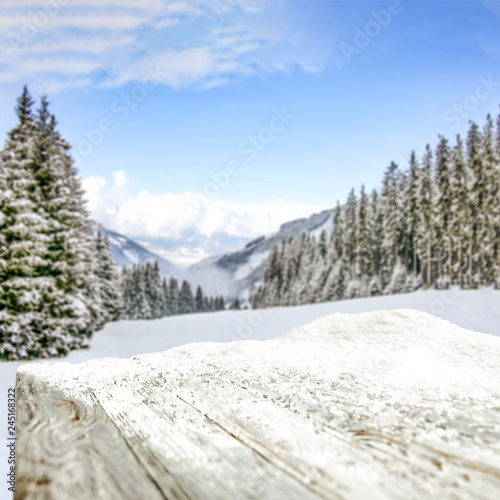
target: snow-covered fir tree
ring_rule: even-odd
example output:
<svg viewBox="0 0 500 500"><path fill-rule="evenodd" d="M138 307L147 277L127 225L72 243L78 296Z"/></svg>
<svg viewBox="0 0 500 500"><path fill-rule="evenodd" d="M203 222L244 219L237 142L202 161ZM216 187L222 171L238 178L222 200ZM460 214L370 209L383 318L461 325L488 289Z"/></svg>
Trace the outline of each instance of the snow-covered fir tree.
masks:
<svg viewBox="0 0 500 500"><path fill-rule="evenodd" d="M121 318L123 310L123 303L119 285L119 277L115 267L111 251L107 234L103 235L99 230L96 239L96 261L97 265L96 274L99 280L100 286L100 292L102 305L105 315L105 321L115 321Z"/></svg>
<svg viewBox="0 0 500 500"><path fill-rule="evenodd" d="M433 178L433 163L432 165L433 154L430 145L426 145L426 150L422 162L422 167L419 178L418 185L418 197L420 221L419 220L420 249L420 253L423 257L421 260L425 262L424 268L425 272L424 277L424 282L429 286L432 282L433 277L432 272L432 261L433 247L435 240L435 202Z"/></svg>
<svg viewBox="0 0 500 500"><path fill-rule="evenodd" d="M0 198L0 327L1 342L0 356L9 359L42 357L62 355L73 349L86 346L92 333L112 317L103 305L103 299L109 297L106 283L102 281L95 254L96 241L91 231L91 223L85 206L81 184L69 153L70 147L56 130L56 118L50 114L48 101L44 96L37 114L33 110L34 102L26 86L17 102L16 111L19 123L8 133L7 140L1 153L0 180L2 187Z"/></svg>
<svg viewBox="0 0 500 500"><path fill-rule="evenodd" d="M198 312L203 312L207 309L205 309L206 305L205 304L203 292L201 286L198 286L196 290L194 302L195 306L195 311Z"/></svg>
<svg viewBox="0 0 500 500"><path fill-rule="evenodd" d="M496 288L500 288L500 116L499 114L496 124L496 144L495 151L496 173L495 172L496 178L494 182L496 186L496 196L495 205L496 209L492 215L494 230L496 262Z"/></svg>
<svg viewBox="0 0 500 500"><path fill-rule="evenodd" d="M144 266L135 265L131 270L124 269L121 277L123 301L123 318L128 320L153 319L152 309L146 293L146 270Z"/></svg>
<svg viewBox="0 0 500 500"><path fill-rule="evenodd" d="M371 194L368 210L368 243L370 264L373 276L377 277L381 274L383 262L383 240L384 236L383 229L383 216L378 194L376 190L373 190ZM375 295L381 292L376 293L375 288L371 295Z"/></svg>
<svg viewBox="0 0 500 500"><path fill-rule="evenodd" d="M483 160L483 167L486 184L486 190L483 203L484 223L485 224L482 242L483 248L484 274L481 279L481 284L495 282L497 279L497 259L496 250L497 246L495 241L496 231L495 223L497 219L495 215L498 211L498 159L496 155L495 142L495 135L494 122L489 114L483 129L481 156Z"/></svg>
<svg viewBox="0 0 500 500"><path fill-rule="evenodd" d="M466 259L465 251L467 247L467 242L472 238L471 229L471 208L468 202L468 183L467 166L465 161L463 139L457 134L456 143L452 151L451 164L451 174L450 187L452 194L452 201L450 218L451 226L452 240L455 251L452 275L452 283L464 286L465 282L464 271Z"/></svg>
<svg viewBox="0 0 500 500"><path fill-rule="evenodd" d="M350 274L355 275L356 255L357 251L356 236L357 200L354 189L352 189L348 196L344 212L344 222L343 245L343 255Z"/></svg>
<svg viewBox="0 0 500 500"><path fill-rule="evenodd" d="M369 240L369 223L368 219L369 215L368 210L369 201L363 184L361 191L358 207L356 223L356 242L357 246L356 259L356 266L355 273L359 278L367 276L371 276L372 272L370 255Z"/></svg>
<svg viewBox="0 0 500 500"><path fill-rule="evenodd" d="M411 270L415 275L419 271L418 248L418 229L419 215L418 192L419 165L415 151L412 151L409 162L407 177L406 191L403 193L404 199L403 209L406 217L405 235L410 252L411 264Z"/></svg>
<svg viewBox="0 0 500 500"><path fill-rule="evenodd" d="M468 262L469 272L468 281L469 288L475 288L481 283L484 269L484 260L482 257L483 248L482 239L486 237L486 200L487 180L483 166L483 159L481 154L482 148L482 140L479 127L476 123L472 123L469 129L467 140L467 158L469 177L469 203L471 210L472 233L469 242L469 249Z"/></svg>
<svg viewBox="0 0 500 500"><path fill-rule="evenodd" d="M241 309L240 304L240 302L238 298L235 298L231 303L229 307L230 310L239 310Z"/></svg>
<svg viewBox="0 0 500 500"><path fill-rule="evenodd" d="M383 248L383 265L380 277L384 286L389 282L391 275L397 264L399 259L399 252L400 248L399 244L401 237L401 228L400 219L401 215L399 182L400 180L400 174L398 165L392 162L386 171L384 176L380 200L383 214L383 228L384 238L382 246Z"/></svg>
<svg viewBox="0 0 500 500"><path fill-rule="evenodd" d="M452 177L451 174L451 152L446 137L441 137L436 150L436 220L437 246L438 282L442 288L442 283L451 283L453 266L452 259L453 249L451 211L453 200L453 194L451 186ZM443 258L444 254L448 257Z"/></svg>
<svg viewBox="0 0 500 500"><path fill-rule="evenodd" d="M163 313L165 308L166 299L164 294L164 290L162 286L158 263L159 262L154 262L154 264L147 262L144 271L145 291L150 308L151 316L152 319L157 319L163 317Z"/></svg>
<svg viewBox="0 0 500 500"><path fill-rule="evenodd" d="M174 315L179 314L179 290L178 281L174 277L170 277L169 283L168 294L166 298L167 304L167 309L169 313L168 315Z"/></svg>
<svg viewBox="0 0 500 500"><path fill-rule="evenodd" d="M189 314L195 312L194 298L192 292L191 286L189 282L183 279L179 293L179 314Z"/></svg>

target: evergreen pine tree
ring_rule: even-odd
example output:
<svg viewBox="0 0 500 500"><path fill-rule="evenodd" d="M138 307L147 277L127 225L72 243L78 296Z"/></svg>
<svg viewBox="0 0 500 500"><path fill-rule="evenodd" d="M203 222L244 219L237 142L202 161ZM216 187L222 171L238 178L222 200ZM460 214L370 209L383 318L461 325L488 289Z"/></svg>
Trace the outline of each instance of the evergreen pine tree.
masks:
<svg viewBox="0 0 500 500"><path fill-rule="evenodd" d="M383 270L380 276L384 286L388 283L390 277L395 266L398 261L399 249L399 243L401 234L400 219L400 209L398 187L398 175L399 173L398 166L393 161L385 172L381 196L381 205L383 216L384 239L383 243L384 255L384 261Z"/></svg>
<svg viewBox="0 0 500 500"><path fill-rule="evenodd" d="M127 294L126 294L130 301L126 313L126 319L135 320L144 320L151 319L152 317L151 309L146 292L146 276L145 267L137 266L133 267L130 273L129 280L130 289Z"/></svg>
<svg viewBox="0 0 500 500"><path fill-rule="evenodd" d="M230 307L228 308L231 310L239 310L241 309L240 304L240 302L238 298L235 298L231 303Z"/></svg>
<svg viewBox="0 0 500 500"><path fill-rule="evenodd" d="M419 211L418 198L418 186L419 166L415 151L412 151L410 158L408 173L407 177L408 179L406 192L404 194L404 198L405 202L404 206L406 215L406 235L411 252L411 259L412 261L411 268L414 274L419 271L418 266L418 247L417 249L418 239Z"/></svg>
<svg viewBox="0 0 500 500"><path fill-rule="evenodd" d="M172 311L170 309L170 298L169 294L170 294L168 283L166 278L164 277L162 281L162 286L164 301L163 317L169 316L172 315Z"/></svg>
<svg viewBox="0 0 500 500"><path fill-rule="evenodd" d="M488 113L482 137L482 145L481 153L485 182L485 189L483 205L482 209L484 221L484 229L482 237L481 254L481 258L483 262L483 284L495 282L497 274L497 269L496 265L497 261L496 250L497 243L496 238L496 219L495 215L498 214L498 161L496 155L494 123L490 115Z"/></svg>
<svg viewBox="0 0 500 500"><path fill-rule="evenodd" d="M151 319L157 319L163 317L165 306L165 298L162 286L161 285L161 278L157 260L153 263L147 262L144 269L145 291L150 308Z"/></svg>
<svg viewBox="0 0 500 500"><path fill-rule="evenodd" d="M263 303L267 306L274 305L278 305L279 303L283 281L282 264L282 254L284 246L282 246L281 252L278 246L273 246L266 264L264 275L264 280L267 285L263 288ZM219 301L219 310L221 310L221 306Z"/></svg>
<svg viewBox="0 0 500 500"><path fill-rule="evenodd" d="M456 250L457 248L456 262L453 269L455 277L453 282L463 286L463 273L464 251L467 247L467 241L472 237L471 230L472 225L468 189L467 169L464 154L463 142L459 134L457 136L456 143L452 153L452 162L450 187L452 195L451 214L451 220L452 236Z"/></svg>
<svg viewBox="0 0 500 500"><path fill-rule="evenodd" d="M99 230L96 239L96 261L98 265L96 272L100 284L101 300L102 305L105 312L105 321L115 321L121 318L123 304L123 300L119 288L119 278L115 268L113 259L110 248L107 233L104 237Z"/></svg>
<svg viewBox="0 0 500 500"><path fill-rule="evenodd" d="M130 307L130 299L129 295L130 289L129 280L130 282L130 273L126 266L123 266L119 276L119 288L122 299L122 319L128 319L128 314Z"/></svg>
<svg viewBox="0 0 500 500"><path fill-rule="evenodd" d="M408 276L406 267L399 261L394 268L390 281L384 291L385 294L397 294L406 292L405 286L407 281Z"/></svg>
<svg viewBox="0 0 500 500"><path fill-rule="evenodd" d="M354 190L353 188L348 196L344 213L344 223L343 246L342 254L347 266L350 275L355 276L355 268L357 252L356 231L357 201Z"/></svg>
<svg viewBox="0 0 500 500"><path fill-rule="evenodd" d="M334 261L341 259L343 256L343 241L345 226L342 208L339 201L337 201L337 204L334 210L333 217L333 226L331 236L331 245L333 248L333 257Z"/></svg>
<svg viewBox="0 0 500 500"><path fill-rule="evenodd" d="M179 314L189 314L194 312L195 310L194 300L190 284L185 280L183 280L179 294Z"/></svg>
<svg viewBox="0 0 500 500"><path fill-rule="evenodd" d="M451 154L446 137L441 137L436 150L436 166L435 170L436 180L436 189L437 193L436 200L436 207L437 211L436 226L438 233L438 279L443 278L443 267L446 269L446 282L451 283L453 279L452 274L453 265L452 260L453 253L452 230L451 211L453 200L451 183L452 179L451 172ZM441 258L441 241L446 240L447 260L444 267Z"/></svg>
<svg viewBox="0 0 500 500"><path fill-rule="evenodd" d="M469 240L468 257L468 284L470 288L474 288L483 281L483 265L481 252L482 244L482 239L485 235L486 221L485 213L486 193L486 180L481 152L482 148L482 140L479 128L476 123L471 123L468 133L467 140L467 161L469 176L469 204L471 212L471 236Z"/></svg>
<svg viewBox="0 0 500 500"><path fill-rule="evenodd" d="M370 275L372 271L371 267L369 243L368 210L368 206L369 202L363 185L361 189L360 198L358 206L356 225L356 238L357 242L356 265L356 274L358 278L362 277L366 277Z"/></svg>
<svg viewBox="0 0 500 500"><path fill-rule="evenodd" d="M201 286L198 286L196 290L195 297L195 311L198 312L204 312L205 310L205 302L203 292Z"/></svg>
<svg viewBox="0 0 500 500"><path fill-rule="evenodd" d="M169 311L171 315L176 315L180 313L179 300L179 292L178 281L172 276L169 281L169 289L168 302L167 306Z"/></svg>
<svg viewBox="0 0 500 500"><path fill-rule="evenodd" d="M432 282L432 251L435 239L435 227L434 190L432 170L432 151L430 145L427 145L424 157L423 156L421 173L418 184L418 202L420 210L420 222L419 226L420 232L420 238L423 247L422 254L422 260L425 260L426 275L425 282L429 286Z"/></svg>
<svg viewBox="0 0 500 500"><path fill-rule="evenodd" d="M323 299L327 301L332 301L341 300L344 298L350 277L346 267L344 259L339 259L334 264L325 285L325 292Z"/></svg>
<svg viewBox="0 0 500 500"><path fill-rule="evenodd" d="M84 195L81 183L69 152L70 147L56 129L57 123L55 117L49 113L47 97L43 96L34 129L32 155L30 166L36 183L36 189L34 193L37 209L47 214L49 222L47 233L49 244L49 251L47 255L47 274L55 278L57 286L65 293L75 297L84 304L90 314L89 331L102 327L107 317L101 303L100 286L97 274L99 264L95 259L95 241L92 233L90 217L85 207Z"/></svg>
<svg viewBox="0 0 500 500"><path fill-rule="evenodd" d="M203 310L207 312L210 312L212 310L211 307L211 302L209 298L205 296L204 299L204 303Z"/></svg>
<svg viewBox="0 0 500 500"><path fill-rule="evenodd" d="M368 213L368 244L370 256L370 266L373 274L378 277L381 275L383 262L383 246L384 236L383 215L378 194L376 190L373 190L371 194ZM381 287L380 280L378 280L379 287Z"/></svg>
<svg viewBox="0 0 500 500"><path fill-rule="evenodd" d="M326 231L324 229L320 234L320 235L318 243L318 253L321 259L325 260L327 253L327 244Z"/></svg>
<svg viewBox="0 0 500 500"><path fill-rule="evenodd" d="M0 289L0 329L1 341L0 355L5 358L14 359L65 354L69 350L86 344L85 336L90 333L88 312L79 304L77 298L68 295L58 288L57 284L50 272L49 256L50 252L48 233L50 229L50 220L48 215L38 203L38 187L33 171L34 156L33 152L36 129L35 119L32 111L33 101L26 86L18 100L16 110L19 121L18 125L9 132L7 141L1 154L3 190L0 201L2 212L0 219L2 238L0 261L2 265L2 281Z"/></svg>
<svg viewBox="0 0 500 500"><path fill-rule="evenodd" d="M495 149L496 155L496 182L495 180L496 188L496 193L497 193L495 205L496 208L493 213L493 221L495 236L496 270L497 268L496 283L496 287L500 289L500 115L499 113L496 124L496 145Z"/></svg>

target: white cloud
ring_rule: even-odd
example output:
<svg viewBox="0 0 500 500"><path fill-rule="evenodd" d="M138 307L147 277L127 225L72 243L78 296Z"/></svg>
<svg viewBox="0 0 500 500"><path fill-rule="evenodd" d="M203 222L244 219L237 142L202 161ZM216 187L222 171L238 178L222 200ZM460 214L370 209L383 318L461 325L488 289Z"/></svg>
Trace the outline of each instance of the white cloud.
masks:
<svg viewBox="0 0 500 500"><path fill-rule="evenodd" d="M117 171L113 172L113 177L114 183L116 187L121 188L131 184L132 182L126 177L124 169L119 171Z"/></svg>
<svg viewBox="0 0 500 500"><path fill-rule="evenodd" d="M43 45L33 44L28 44L24 46L22 51L24 55L47 53L59 54L62 53L86 53L90 55L97 54L102 54L114 49L122 47L129 46L135 42L135 38L131 35L125 35L109 38L99 35L87 34L89 35L75 35L73 38L64 40L47 40Z"/></svg>
<svg viewBox="0 0 500 500"><path fill-rule="evenodd" d="M132 184L123 171L113 173L114 182L111 186L101 177L92 177L82 180L87 195L88 205L94 219L110 229L140 240L161 240L171 242L172 251L179 253L180 247L185 252L204 257L211 245L205 244L212 237L223 234L233 241L240 239L249 239L274 232L285 222L302 217L306 217L327 207L292 203L278 200L260 204L235 202L217 198L205 203L198 203L200 194L195 192L152 194L145 189L134 195L127 188ZM220 249L221 252L234 249L229 247Z"/></svg>
<svg viewBox="0 0 500 500"><path fill-rule="evenodd" d="M112 87L142 80L149 66L156 64L162 67L165 74L162 83L176 87L187 85L208 88L225 84L237 78L274 72L286 72L298 66L304 71L319 71L323 66L324 60L319 61L312 50L307 56L296 57L296 36L291 36L298 19L279 15L283 6L289 4L290 0L144 0L114 0L103 2L96 0L82 0L69 2L65 0L3 0L0 6L0 65L3 69L3 81L24 83L27 79L37 80L42 87L50 79L52 89L76 86L74 82L88 81L91 87ZM272 11L272 22L268 17Z"/></svg>
<svg viewBox="0 0 500 500"><path fill-rule="evenodd" d="M91 177L83 180L83 183L86 194L87 205L89 210L93 213L97 212L100 208L101 194L106 187L106 180L102 178L98 177Z"/></svg>

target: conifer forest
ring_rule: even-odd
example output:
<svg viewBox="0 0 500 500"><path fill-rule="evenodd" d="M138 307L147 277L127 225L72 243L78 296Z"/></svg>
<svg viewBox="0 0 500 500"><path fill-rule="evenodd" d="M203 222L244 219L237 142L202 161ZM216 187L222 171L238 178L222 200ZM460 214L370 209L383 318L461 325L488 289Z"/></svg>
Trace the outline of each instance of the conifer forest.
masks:
<svg viewBox="0 0 500 500"><path fill-rule="evenodd" d="M58 131L56 117L50 112L48 98L42 97L39 109L25 86L15 108L19 123L9 132L0 156L0 358L8 360L40 358L65 355L71 350L89 346L90 336L108 322L120 319L152 319L174 314L219 310L225 307L222 297L206 298L200 287L193 298L190 284L184 281L179 290L176 279L161 282L157 266L152 264L123 271L122 276L117 272L106 236L92 231L92 222L85 205L84 192L67 143Z"/></svg>
<svg viewBox="0 0 500 500"><path fill-rule="evenodd" d="M453 285L469 289L485 286L500 287L500 115L495 123L489 114L482 128L471 122L465 141L459 134L453 142L441 136L434 151L429 144L421 156L412 151L405 169L392 162L384 174L380 191L374 190L368 194L363 185L358 195L353 189L343 205L338 202L333 215L333 227L329 237L324 230L317 239L305 234L273 248L267 260L264 281L250 299L252 306L257 308L311 303L410 292L422 287L445 289Z"/></svg>

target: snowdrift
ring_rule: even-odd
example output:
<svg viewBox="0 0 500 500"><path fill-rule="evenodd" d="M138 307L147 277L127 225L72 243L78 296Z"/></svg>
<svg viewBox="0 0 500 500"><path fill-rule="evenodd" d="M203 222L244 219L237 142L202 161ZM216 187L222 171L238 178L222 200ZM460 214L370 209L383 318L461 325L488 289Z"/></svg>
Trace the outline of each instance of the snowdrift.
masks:
<svg viewBox="0 0 500 500"><path fill-rule="evenodd" d="M352 499L423 498L500 499L500 338L466 330L428 314L411 310L354 314L334 314L293 330L274 340L191 344L160 353L137 356L129 360L103 359L76 365L61 362L22 366L17 373L18 448L16 498L99 499L173 498L194 499Z"/></svg>

